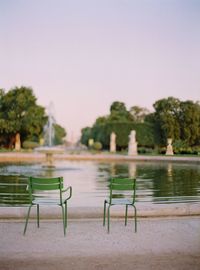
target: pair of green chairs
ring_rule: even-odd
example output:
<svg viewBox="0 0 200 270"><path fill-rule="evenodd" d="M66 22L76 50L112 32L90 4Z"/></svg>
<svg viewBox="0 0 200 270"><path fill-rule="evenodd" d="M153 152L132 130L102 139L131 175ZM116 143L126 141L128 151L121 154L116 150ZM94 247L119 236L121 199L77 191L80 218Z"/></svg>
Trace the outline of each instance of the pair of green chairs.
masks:
<svg viewBox="0 0 200 270"><path fill-rule="evenodd" d="M71 198L72 194L72 187L70 186L64 189L63 181L63 177L48 178L34 177L29 178L28 192L29 190L30 203L27 214L26 219L24 231L24 236L26 232L32 206L37 206L37 225L39 228L40 222L39 213L40 205L57 205L61 207L62 211L63 227L64 231L64 235L66 235L67 221L67 201ZM120 177L116 177L111 179L109 187L110 193L109 198L104 201L104 206L103 225L105 226L107 215L107 222L108 234L110 230L110 207L118 205L124 205L126 210L125 211L125 225L127 225L128 210L128 206L132 206L134 208L135 228L135 233L137 230L137 213L135 205L136 189L136 179ZM107 209L107 214L105 213Z"/></svg>
<svg viewBox="0 0 200 270"><path fill-rule="evenodd" d="M32 206L36 206L37 208L37 224L38 228L40 225L40 220L39 215L40 205L50 206L57 205L61 207L62 211L63 227L64 231L64 235L66 235L67 221L67 203L70 198L71 198L72 194L72 187L70 186L65 189L64 188L63 181L63 177L48 178L34 177L30 177L29 180L28 189L30 201L30 203L27 214L26 219L24 231L24 235L25 235Z"/></svg>
<svg viewBox="0 0 200 270"><path fill-rule="evenodd" d="M107 217L107 230L109 234L110 228L110 210L111 206L117 206L115 205L125 206L125 226L127 225L128 211L128 207L131 206L134 208L135 231L136 233L137 231L137 210L135 205L136 193L136 179L132 178L116 177L112 178L111 178L109 186L110 194L109 193L109 198L104 201L104 209L103 222L103 226L105 226L106 220L106 215Z"/></svg>

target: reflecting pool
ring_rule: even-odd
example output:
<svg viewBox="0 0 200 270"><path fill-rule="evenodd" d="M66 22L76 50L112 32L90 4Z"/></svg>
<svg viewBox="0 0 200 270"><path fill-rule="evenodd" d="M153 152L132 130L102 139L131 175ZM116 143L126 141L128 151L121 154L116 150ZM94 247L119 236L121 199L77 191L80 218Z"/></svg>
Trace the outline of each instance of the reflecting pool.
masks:
<svg viewBox="0 0 200 270"><path fill-rule="evenodd" d="M178 163L156 162L107 162L85 161L57 161L55 164L55 168L47 168L42 166L42 164L8 163L0 163L0 180L4 178L7 175L17 176L21 175L26 177L31 176L44 176L48 177L63 176L64 180L66 186L71 185L73 189L73 196L70 202L70 206L83 207L95 207L102 206L104 198L107 197L109 190L109 178L118 175L128 176L137 178L137 202L142 204L144 203L153 204L157 203L161 204L165 203L200 202L200 167L198 164Z"/></svg>

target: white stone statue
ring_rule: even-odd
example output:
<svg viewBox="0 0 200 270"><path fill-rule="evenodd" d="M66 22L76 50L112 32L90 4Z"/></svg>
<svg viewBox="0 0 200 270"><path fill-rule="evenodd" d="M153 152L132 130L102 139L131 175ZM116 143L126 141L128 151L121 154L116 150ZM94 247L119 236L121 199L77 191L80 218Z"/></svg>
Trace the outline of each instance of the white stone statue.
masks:
<svg viewBox="0 0 200 270"><path fill-rule="evenodd" d="M21 149L21 145L20 134L18 133L16 134L15 143L15 149L16 151L20 151Z"/></svg>
<svg viewBox="0 0 200 270"><path fill-rule="evenodd" d="M116 153L116 135L113 131L110 136L110 152L114 153L115 151Z"/></svg>
<svg viewBox="0 0 200 270"><path fill-rule="evenodd" d="M132 155L137 155L137 148L136 135L136 131L134 130L132 130L129 136L129 140L128 151L128 155L134 156Z"/></svg>
<svg viewBox="0 0 200 270"><path fill-rule="evenodd" d="M173 150L172 144L172 140L173 139L169 138L167 140L168 145L167 146L166 155L174 155Z"/></svg>

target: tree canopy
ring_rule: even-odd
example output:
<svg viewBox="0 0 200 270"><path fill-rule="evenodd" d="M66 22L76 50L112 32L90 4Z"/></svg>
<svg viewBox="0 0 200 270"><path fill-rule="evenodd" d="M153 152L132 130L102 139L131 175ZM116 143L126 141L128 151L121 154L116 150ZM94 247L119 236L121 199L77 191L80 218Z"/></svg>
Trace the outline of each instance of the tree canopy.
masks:
<svg viewBox="0 0 200 270"><path fill-rule="evenodd" d="M176 145L196 146L200 146L200 106L199 102L194 102L189 100L185 101L180 101L179 99L172 97L168 97L157 101L153 104L154 112L150 112L145 108L137 106L132 106L128 111L124 102L117 101L113 102L110 107L110 114L106 116L101 116L97 118L93 126L82 129L82 134L81 139L82 143L87 144L88 139L91 138L102 143L104 149L109 147L111 131L117 134L116 141L118 149L125 149L128 145L128 136L131 130L136 130L137 140L139 146L153 147L160 146L166 146L167 142L167 138L172 138Z"/></svg>
<svg viewBox="0 0 200 270"><path fill-rule="evenodd" d="M6 147L12 148L15 142L16 135L20 134L21 141L27 140L38 141L42 134L44 125L47 121L47 116L45 113L45 108L37 104L37 100L33 92L32 88L23 86L21 87L16 87L10 90L6 93L3 89L0 89L0 142L1 146ZM63 131L58 127L60 131L59 131L63 136Z"/></svg>
<svg viewBox="0 0 200 270"><path fill-rule="evenodd" d="M160 132L161 143L166 143L167 138L171 138L175 141L178 140L182 140L187 144L191 146L200 144L200 105L198 102L188 101L183 101L183 102L176 98L170 97L166 99L162 99L155 102L154 106L155 110L154 117L155 124L158 129L157 132Z"/></svg>
<svg viewBox="0 0 200 270"><path fill-rule="evenodd" d="M155 110L154 119L156 124L158 128L157 132L161 133L160 134L161 139L161 143L165 144L167 142L167 138L171 138L174 140L179 138L180 136L180 125L179 121L180 109L180 100L176 98L170 97L166 98L168 99L163 99L156 101L153 105L153 106Z"/></svg>
<svg viewBox="0 0 200 270"><path fill-rule="evenodd" d="M0 108L0 125L1 141L6 146L12 147L13 143L14 143L16 134L19 133L22 140L29 138L38 137L42 133L43 127L47 119L45 115L45 108L36 104L36 99L31 88L23 86L19 88L17 87L12 89L5 94L5 91L1 91Z"/></svg>
<svg viewBox="0 0 200 270"><path fill-rule="evenodd" d="M115 103L114 101L110 107L110 115L108 117L108 121L112 122L115 121L121 122L122 121L130 121L130 114L128 110L126 108L125 104L123 102L115 101Z"/></svg>

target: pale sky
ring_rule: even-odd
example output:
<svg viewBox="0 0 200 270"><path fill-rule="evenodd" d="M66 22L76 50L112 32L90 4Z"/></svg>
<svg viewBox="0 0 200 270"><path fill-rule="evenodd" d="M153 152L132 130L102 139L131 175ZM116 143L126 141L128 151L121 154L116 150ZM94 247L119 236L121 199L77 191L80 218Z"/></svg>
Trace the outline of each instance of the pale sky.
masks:
<svg viewBox="0 0 200 270"><path fill-rule="evenodd" d="M171 96L184 100L200 101L200 0L0 0L0 87L7 91L12 87L24 85L32 87L40 105L47 107L53 101L57 123L65 127L69 140L77 138L80 134L80 128L93 125L97 117L107 115L111 104L115 101L125 102L127 109L135 105L145 107L151 110L154 102L159 99Z"/></svg>

